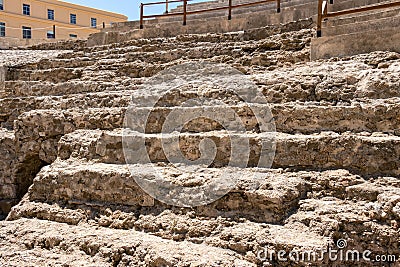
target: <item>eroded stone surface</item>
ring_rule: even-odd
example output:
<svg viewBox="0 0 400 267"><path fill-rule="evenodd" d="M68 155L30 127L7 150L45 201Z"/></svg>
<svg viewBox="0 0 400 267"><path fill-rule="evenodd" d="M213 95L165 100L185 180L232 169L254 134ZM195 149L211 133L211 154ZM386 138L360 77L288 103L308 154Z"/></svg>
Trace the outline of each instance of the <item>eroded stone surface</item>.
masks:
<svg viewBox="0 0 400 267"><path fill-rule="evenodd" d="M309 262L279 262L275 257L268 263L256 258L258 251L265 247L277 250L319 250L334 245L338 239L345 239L351 249L369 249L374 254L399 254L400 189L399 176L399 139L400 57L398 53L378 52L350 57L309 62L309 47L312 31L306 22L225 34L184 35L173 38L138 39L111 45L87 48L81 43L67 42L64 47L76 51L2 51L0 63L11 66L0 89L0 166L0 206L3 216L14 206L6 222L0 222L0 264L6 266L54 265L87 266L310 266ZM270 108L275 120L277 145L273 169L253 168L236 169L225 166L229 156L229 134L214 121L202 118L189 122L184 129L181 148L191 160L199 157L199 143L202 137L211 137L220 145L216 163L201 176L182 174L169 164L160 146L162 122L172 110L178 110L181 103L197 95L209 98L191 109L202 110L213 107L217 116L224 116L224 110L215 105L218 101L226 104L238 113L252 139L252 166L256 165L259 148L260 128L252 113L237 95L221 90L190 90L183 92L173 91L161 98L146 127L147 149L153 160L159 163L154 167L174 183L189 185L203 184L222 174L229 174L238 180L236 187L224 197L208 205L194 208L180 208L167 205L155 199L138 186L126 165L122 149L121 130L125 113L133 96L136 115L132 125L144 127L139 115L153 108L149 99L160 98L159 91L145 87L147 79L165 69L192 60L206 60L216 63L225 63L237 69L253 81L269 103L264 106L255 99L248 101L262 109ZM136 168L140 176L152 178L155 172L149 165L137 163ZM344 266L340 263L325 258L317 262L316 266ZM375 266L369 262L350 262L347 266ZM57 46L44 45L33 48L53 49ZM255 172L259 180L249 179Z"/></svg>

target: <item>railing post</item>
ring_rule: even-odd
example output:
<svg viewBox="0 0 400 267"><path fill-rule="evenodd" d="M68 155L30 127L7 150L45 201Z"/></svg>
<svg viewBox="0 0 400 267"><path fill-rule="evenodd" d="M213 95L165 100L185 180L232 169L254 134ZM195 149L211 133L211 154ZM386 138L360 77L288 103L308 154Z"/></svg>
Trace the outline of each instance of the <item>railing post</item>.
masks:
<svg viewBox="0 0 400 267"><path fill-rule="evenodd" d="M183 25L186 25L186 21L187 13L186 15L187 11L187 0L183 0Z"/></svg>
<svg viewBox="0 0 400 267"><path fill-rule="evenodd" d="M317 27L317 37L321 37L322 35L321 29L322 23L322 10L323 0L318 0L318 10Z"/></svg>
<svg viewBox="0 0 400 267"><path fill-rule="evenodd" d="M277 0L277 13L280 13L281 9L281 4L280 0Z"/></svg>
<svg viewBox="0 0 400 267"><path fill-rule="evenodd" d="M165 13L168 14L168 0L166 0L166 9Z"/></svg>
<svg viewBox="0 0 400 267"><path fill-rule="evenodd" d="M143 3L141 3L140 8L140 29L143 29L143 11L144 7Z"/></svg>
<svg viewBox="0 0 400 267"><path fill-rule="evenodd" d="M231 20L232 16L232 0L229 0L229 4L228 15L228 20Z"/></svg>

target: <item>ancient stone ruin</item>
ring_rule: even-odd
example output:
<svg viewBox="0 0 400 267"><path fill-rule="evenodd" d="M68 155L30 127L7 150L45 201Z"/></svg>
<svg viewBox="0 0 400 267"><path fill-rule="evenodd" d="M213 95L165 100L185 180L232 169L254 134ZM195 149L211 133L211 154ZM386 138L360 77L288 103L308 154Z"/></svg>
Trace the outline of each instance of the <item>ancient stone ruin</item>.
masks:
<svg viewBox="0 0 400 267"><path fill-rule="evenodd" d="M0 51L0 217L0 266L398 266L400 237L400 54L389 48L361 54L310 60L312 42L316 42L315 1L297 0L282 4L282 13L277 14L274 6L265 10L256 6L238 12L236 24L207 32L192 30L194 25L218 20L219 12L209 17L193 16L186 26L173 27L177 32L162 30L179 22L167 19L146 22L145 29L132 28L136 21L93 36L87 41L71 41ZM155 173L161 173L165 179L181 186L192 187L205 184L222 176L236 180L234 186L223 196L205 205L187 206L173 205L151 194L137 180L156 181ZM205 71L193 70L191 79L225 75L236 79L230 90L205 84L176 87L164 92L157 89L157 82L182 79L179 67L200 64L220 66L217 73L213 67ZM215 146L215 155L202 172L185 172L175 166L186 162L170 160L162 144L177 135L180 150L185 160L194 162L202 157L203 140L211 140ZM274 136L269 166L259 164L266 147L262 146L264 126L255 113L261 114ZM234 136L249 151L246 166L231 166ZM124 135L128 125L131 131L129 137L142 142L145 149L130 148L133 154L127 157ZM162 128L170 114L177 114L174 122L183 121L182 128ZM375 3L379 1L343 1L336 9ZM397 8L373 13L372 18L377 19L387 14L398 20ZM248 20L258 21L255 15L275 14L258 25L246 24ZM250 81L258 96L251 97L240 81ZM189 114L215 114L215 119L204 116L184 120ZM222 119L230 125L228 130L216 119ZM335 249L336 259L326 252ZM141 153L147 154L149 161L144 161ZM224 71L229 68L236 69L237 73ZM344 19L349 22L358 15ZM219 17L221 25L228 22ZM191 105L183 104L194 99Z"/></svg>

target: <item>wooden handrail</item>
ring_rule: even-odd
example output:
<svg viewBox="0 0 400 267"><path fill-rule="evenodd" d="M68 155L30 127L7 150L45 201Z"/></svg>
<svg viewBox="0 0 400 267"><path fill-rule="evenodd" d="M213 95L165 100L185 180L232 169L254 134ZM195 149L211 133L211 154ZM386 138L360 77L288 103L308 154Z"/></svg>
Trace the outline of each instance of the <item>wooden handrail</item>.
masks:
<svg viewBox="0 0 400 267"><path fill-rule="evenodd" d="M228 9L228 20L231 20L232 16L232 9L237 8L251 6L258 5L270 2L277 2L277 13L281 11L280 0L261 0L261 1L245 3L236 5L232 5L232 0L228 0L228 6L205 9L191 11L187 11L187 2L194 0L166 0L164 1L155 2L147 3L141 3L140 8L140 29L143 29L143 25L144 19L149 18L156 18L174 16L183 16L183 25L186 25L187 21L187 15L216 11ZM144 15L144 6L153 5L158 5L161 4L166 4L166 12L163 14L148 15ZM183 2L183 12L169 13L168 10L168 3L174 3L177 2Z"/></svg>
<svg viewBox="0 0 400 267"><path fill-rule="evenodd" d="M322 35L322 20L334 17L337 17L346 15L359 13L382 9L393 7L400 6L400 2L383 3L379 4L370 5L362 7L343 10L341 11L332 12L328 12L327 7L327 0L318 0L318 11L317 32L317 37L321 37ZM334 1L330 0L331 4L332 3ZM325 9L324 6L324 2L325 4Z"/></svg>

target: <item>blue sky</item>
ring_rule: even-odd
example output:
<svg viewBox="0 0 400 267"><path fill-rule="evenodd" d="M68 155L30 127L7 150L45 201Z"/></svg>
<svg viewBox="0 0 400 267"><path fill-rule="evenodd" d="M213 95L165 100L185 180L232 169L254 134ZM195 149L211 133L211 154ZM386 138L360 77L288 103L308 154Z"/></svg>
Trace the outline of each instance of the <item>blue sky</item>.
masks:
<svg viewBox="0 0 400 267"><path fill-rule="evenodd" d="M129 17L129 20L138 20L139 16L139 7L140 3L157 2L161 0L100 0L63 0L63 1L92 7L123 14ZM145 14L157 14L165 12L165 6L161 5L156 5L158 6L145 7ZM170 4L170 8L175 6L178 4ZM196 2L205 1L207 0L197 0L192 2Z"/></svg>

